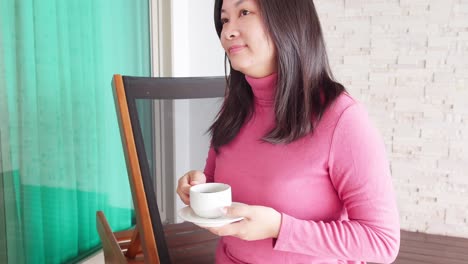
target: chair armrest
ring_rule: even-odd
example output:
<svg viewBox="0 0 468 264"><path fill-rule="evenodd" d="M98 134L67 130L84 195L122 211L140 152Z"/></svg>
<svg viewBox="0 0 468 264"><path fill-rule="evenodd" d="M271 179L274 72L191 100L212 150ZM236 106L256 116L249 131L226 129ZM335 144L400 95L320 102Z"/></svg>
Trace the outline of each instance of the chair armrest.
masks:
<svg viewBox="0 0 468 264"><path fill-rule="evenodd" d="M98 210L96 213L96 225L97 229L103 248L105 260L105 264L109 263L126 264L128 263L125 257L122 252L118 242L113 233L103 212Z"/></svg>

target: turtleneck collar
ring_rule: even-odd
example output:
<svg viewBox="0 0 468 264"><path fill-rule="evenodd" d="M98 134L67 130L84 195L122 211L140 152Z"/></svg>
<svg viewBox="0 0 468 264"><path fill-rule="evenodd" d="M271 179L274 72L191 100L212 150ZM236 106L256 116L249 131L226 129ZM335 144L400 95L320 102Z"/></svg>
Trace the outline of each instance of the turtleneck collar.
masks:
<svg viewBox="0 0 468 264"><path fill-rule="evenodd" d="M245 77L247 82L248 82L252 89L253 95L254 93L255 102L262 105L272 105L274 104L276 88L277 80L277 72L272 74L264 77L258 78L251 77L246 75Z"/></svg>

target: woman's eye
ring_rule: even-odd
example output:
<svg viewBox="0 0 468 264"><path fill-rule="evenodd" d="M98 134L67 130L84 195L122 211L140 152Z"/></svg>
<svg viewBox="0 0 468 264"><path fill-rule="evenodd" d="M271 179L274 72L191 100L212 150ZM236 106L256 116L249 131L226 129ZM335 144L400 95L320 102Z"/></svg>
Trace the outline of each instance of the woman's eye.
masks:
<svg viewBox="0 0 468 264"><path fill-rule="evenodd" d="M250 14L250 11L244 9L244 10L241 11L241 16L245 16Z"/></svg>
<svg viewBox="0 0 468 264"><path fill-rule="evenodd" d="M228 19L226 18L221 18L221 24L223 24L223 25L228 22Z"/></svg>

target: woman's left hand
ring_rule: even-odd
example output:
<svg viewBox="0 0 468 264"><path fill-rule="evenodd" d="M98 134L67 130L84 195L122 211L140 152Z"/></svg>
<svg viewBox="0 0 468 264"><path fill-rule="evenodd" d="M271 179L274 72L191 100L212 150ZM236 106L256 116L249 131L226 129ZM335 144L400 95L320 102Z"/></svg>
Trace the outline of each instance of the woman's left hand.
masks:
<svg viewBox="0 0 468 264"><path fill-rule="evenodd" d="M233 236L245 240L257 240L269 238L277 238L278 236L281 224L281 214L272 208L261 206L236 205L229 207L225 207L225 215L229 217L244 217L244 219L238 222L219 227L206 228L211 232L219 236Z"/></svg>

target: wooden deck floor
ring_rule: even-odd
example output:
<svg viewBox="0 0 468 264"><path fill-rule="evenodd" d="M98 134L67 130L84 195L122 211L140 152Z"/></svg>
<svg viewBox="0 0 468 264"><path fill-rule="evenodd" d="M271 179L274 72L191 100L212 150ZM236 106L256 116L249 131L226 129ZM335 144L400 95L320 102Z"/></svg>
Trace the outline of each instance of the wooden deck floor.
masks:
<svg viewBox="0 0 468 264"><path fill-rule="evenodd" d="M468 238L447 237L447 236L432 235L414 232L402 231L401 234L401 240L400 251L396 261L394 262L397 264L468 264Z"/></svg>

